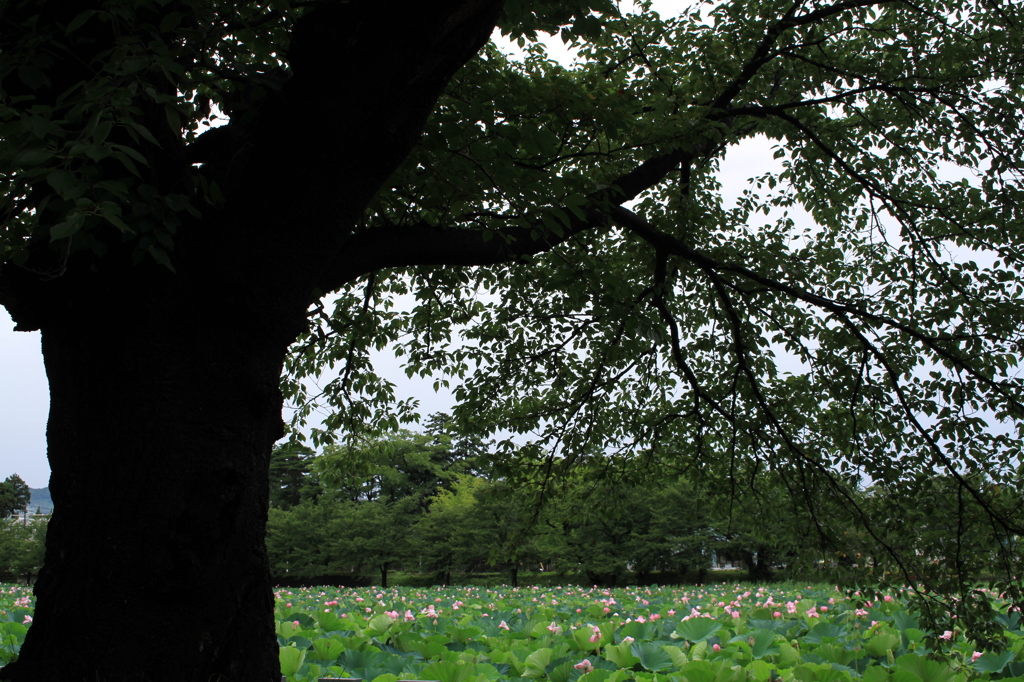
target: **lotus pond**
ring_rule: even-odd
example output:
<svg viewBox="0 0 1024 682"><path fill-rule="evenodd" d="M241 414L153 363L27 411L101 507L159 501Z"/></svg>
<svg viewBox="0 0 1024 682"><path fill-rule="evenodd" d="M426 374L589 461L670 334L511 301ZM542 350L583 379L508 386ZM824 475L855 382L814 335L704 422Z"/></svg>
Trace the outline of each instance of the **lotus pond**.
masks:
<svg viewBox="0 0 1024 682"><path fill-rule="evenodd" d="M361 678L367 682L393 682L412 679L446 682L494 682L501 680L560 682L851 682L968 682L992 680L1024 682L1024 634L1019 613L1005 612L997 616L1009 644L1002 653L978 651L957 632L927 633L898 594L872 599L826 587L773 587L724 584L694 588L393 588L278 589L276 615L282 672L289 681L316 680L321 677ZM31 595L27 588L5 586L0 594L0 663L14 660L32 619Z"/></svg>

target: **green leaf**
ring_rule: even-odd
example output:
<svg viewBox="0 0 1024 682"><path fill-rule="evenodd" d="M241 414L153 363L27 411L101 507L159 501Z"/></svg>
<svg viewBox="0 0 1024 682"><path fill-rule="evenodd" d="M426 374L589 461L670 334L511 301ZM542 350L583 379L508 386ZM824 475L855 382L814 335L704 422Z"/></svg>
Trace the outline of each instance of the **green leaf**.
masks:
<svg viewBox="0 0 1024 682"><path fill-rule="evenodd" d="M767 655L773 655L779 653L780 649L776 644L776 636L774 632L769 630L754 630L744 634L755 640L751 646L751 653L754 659L759 659Z"/></svg>
<svg viewBox="0 0 1024 682"><path fill-rule="evenodd" d="M824 622L816 624L803 638L808 642L818 644L822 643L825 639L837 639L843 637L846 633L846 628L835 623Z"/></svg>
<svg viewBox="0 0 1024 682"><path fill-rule="evenodd" d="M530 654L525 661L525 668L523 673L523 677L532 678L541 678L546 676L546 669L552 658L553 652L551 648L540 648Z"/></svg>
<svg viewBox="0 0 1024 682"><path fill-rule="evenodd" d="M42 139L55 128L54 124L47 117L36 115L31 115L22 119L21 123L25 130L38 139Z"/></svg>
<svg viewBox="0 0 1024 682"><path fill-rule="evenodd" d="M657 629L655 623L649 621L644 623L636 621L631 621L622 627L618 633L619 638L630 637L639 642L650 640L654 637Z"/></svg>
<svg viewBox="0 0 1024 682"><path fill-rule="evenodd" d="M642 667L651 672L659 672L670 669L675 667L672 657L664 649L661 645L653 642L636 642L632 644L631 653L638 658Z"/></svg>
<svg viewBox="0 0 1024 682"><path fill-rule="evenodd" d="M346 623L331 611L316 612L315 618L321 630L325 632L342 631L350 629Z"/></svg>
<svg viewBox="0 0 1024 682"><path fill-rule="evenodd" d="M911 673L923 682L949 682L955 673L948 664L930 659L913 653L908 653L896 659L896 665L898 669Z"/></svg>
<svg viewBox="0 0 1024 682"><path fill-rule="evenodd" d="M69 35L73 33L83 26L90 18L96 14L96 10L90 9L81 12L66 26L66 34Z"/></svg>
<svg viewBox="0 0 1024 682"><path fill-rule="evenodd" d="M344 645L340 641L330 638L320 638L312 641L312 646L315 653L315 658L324 661L335 661L344 649Z"/></svg>
<svg viewBox="0 0 1024 682"><path fill-rule="evenodd" d="M47 176L47 183L59 194L63 197L69 199L73 199L82 195L85 190L84 184L73 171L61 169L52 169Z"/></svg>
<svg viewBox="0 0 1024 682"><path fill-rule="evenodd" d="M695 643L705 641L715 634L722 627L720 623L714 619L699 617L680 622L675 631L675 634L690 641Z"/></svg>
<svg viewBox="0 0 1024 682"><path fill-rule="evenodd" d="M872 656L879 658L885 658L888 654L888 652L897 650L901 642L900 637L890 632L882 632L872 637L864 646L865 650Z"/></svg>
<svg viewBox="0 0 1024 682"><path fill-rule="evenodd" d="M168 253L163 249L155 245L151 245L146 249L155 262L165 267L172 272L175 272L175 269Z"/></svg>
<svg viewBox="0 0 1024 682"><path fill-rule="evenodd" d="M793 670L794 677L801 682L850 682L851 676L847 671L840 670L828 665L810 663L806 663L799 666Z"/></svg>
<svg viewBox="0 0 1024 682"><path fill-rule="evenodd" d="M23 83L33 90L37 90L50 84L48 77L39 68L32 64L25 64L18 68L18 76Z"/></svg>
<svg viewBox="0 0 1024 682"><path fill-rule="evenodd" d="M437 680L441 682L466 682L471 679L476 675L474 666L468 664L464 661L461 660L457 661L434 661L427 665L420 671L419 675L420 679Z"/></svg>
<svg viewBox="0 0 1024 682"><path fill-rule="evenodd" d="M19 153L15 160L16 165L23 167L30 167L42 164L51 158L53 154L50 150L41 147L27 149Z"/></svg>
<svg viewBox="0 0 1024 682"><path fill-rule="evenodd" d="M384 614L377 614L370 619L363 631L363 635L371 637L380 637L389 631L395 622L395 620L389 616Z"/></svg>
<svg viewBox="0 0 1024 682"><path fill-rule="evenodd" d="M664 645L663 648L667 654L671 657L673 665L678 668L687 664L689 660L682 648L670 645Z"/></svg>
<svg viewBox="0 0 1024 682"><path fill-rule="evenodd" d="M51 227L50 232L50 236L51 240L57 240L67 238L73 235L79 231L84 223L84 217L80 214L73 214L63 221Z"/></svg>
<svg viewBox="0 0 1024 682"><path fill-rule="evenodd" d="M144 139L154 145L159 147L160 144L147 127L133 120L127 120L126 123L129 127L140 135Z"/></svg>
<svg viewBox="0 0 1024 682"><path fill-rule="evenodd" d="M279 650L279 657L282 674L288 677L294 676L302 665L305 659L306 651L293 647L281 647Z"/></svg>
<svg viewBox="0 0 1024 682"><path fill-rule="evenodd" d="M549 682L567 682L574 672L574 663L570 660L564 660L556 665L550 663L547 672L547 677Z"/></svg>
<svg viewBox="0 0 1024 682"><path fill-rule="evenodd" d="M1000 653L987 652L973 662L973 667L977 670L984 673L1000 673L1014 658L1014 652L1008 649Z"/></svg>
<svg viewBox="0 0 1024 682"><path fill-rule="evenodd" d="M603 652L604 657L622 669L630 669L641 660L633 654L631 644L629 643L622 643L617 645L605 645Z"/></svg>
<svg viewBox="0 0 1024 682"><path fill-rule="evenodd" d="M793 646L788 643L784 642L778 645L779 651L774 660L780 668L789 668L793 667L800 662L800 654Z"/></svg>

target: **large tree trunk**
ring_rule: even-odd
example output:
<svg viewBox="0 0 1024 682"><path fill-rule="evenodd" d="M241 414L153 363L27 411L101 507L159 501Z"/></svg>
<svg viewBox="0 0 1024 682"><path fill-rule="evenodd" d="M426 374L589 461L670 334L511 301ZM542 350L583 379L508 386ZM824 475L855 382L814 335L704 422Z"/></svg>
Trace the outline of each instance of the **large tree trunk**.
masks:
<svg viewBox="0 0 1024 682"><path fill-rule="evenodd" d="M37 611L19 661L3 671L5 678L36 681L119 680L272 680L279 674L269 567L263 543L268 505L269 451L282 432L279 376L289 334L260 323L245 309L227 316L201 300L188 300L178 286L158 286L143 293L82 290L43 329L43 348L51 394L48 440L55 511L49 526L45 565L36 587Z"/></svg>
<svg viewBox="0 0 1024 682"><path fill-rule="evenodd" d="M212 682L277 682L279 672L269 568L264 544L270 449L282 432L279 379L287 347L301 330L314 291L330 291L382 266L374 248L354 249L349 242L368 202L417 141L423 123L452 74L483 45L494 26L501 0L430 0L397 14L390 5L366 1L325 5L307 13L297 25L291 47L292 77L239 127L210 138L203 173L218 181L226 197L224 204L181 226L175 235L172 272L146 259L139 265L135 245L113 230L95 235L105 248L75 253L64 263L43 234L36 241L29 267L6 266L0 273L0 300L23 330L41 329L51 396L48 442L54 514L49 527L45 564L36 587L36 613L17 662L0 669L0 679L21 682ZM192 157L174 151L175 134L145 148L154 182L167 189L193 185ZM76 55L53 73L78 80ZM77 13L74 3L55 3L56 8Z"/></svg>

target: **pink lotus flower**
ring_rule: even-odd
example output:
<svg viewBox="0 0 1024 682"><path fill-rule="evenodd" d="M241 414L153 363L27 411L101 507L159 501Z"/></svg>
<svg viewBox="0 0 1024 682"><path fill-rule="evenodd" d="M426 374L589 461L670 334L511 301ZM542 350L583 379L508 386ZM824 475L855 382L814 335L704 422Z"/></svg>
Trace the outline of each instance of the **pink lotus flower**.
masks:
<svg viewBox="0 0 1024 682"><path fill-rule="evenodd" d="M627 636L622 639L622 643L626 643L630 644L634 642L634 638L630 637L631 636Z"/></svg>
<svg viewBox="0 0 1024 682"><path fill-rule="evenodd" d="M782 613L780 611L776 611L773 613L773 617L776 618L780 618L782 617Z"/></svg>
<svg viewBox="0 0 1024 682"><path fill-rule="evenodd" d="M511 629L510 628L504 620L502 620L498 627L499 629L503 629L507 631Z"/></svg>
<svg viewBox="0 0 1024 682"><path fill-rule="evenodd" d="M944 633L938 637L943 640L947 640L947 641L951 639L953 635L952 631L947 630L947 631L942 632Z"/></svg>
<svg viewBox="0 0 1024 682"><path fill-rule="evenodd" d="M713 651L717 652L721 650L721 649L720 645L716 643L712 647Z"/></svg>
<svg viewBox="0 0 1024 682"><path fill-rule="evenodd" d="M578 663L573 666L575 669L579 670L585 674L593 671L594 669L593 665L590 663L589 659L585 659L579 663Z"/></svg>
<svg viewBox="0 0 1024 682"><path fill-rule="evenodd" d="M404 615L404 620L407 621L414 621L415 617L411 610L407 610Z"/></svg>
<svg viewBox="0 0 1024 682"><path fill-rule="evenodd" d="M672 609L671 609L667 612L670 617L675 615L676 611Z"/></svg>
<svg viewBox="0 0 1024 682"><path fill-rule="evenodd" d="M561 626L557 625L553 620L550 625L546 628L554 634L561 634L563 630Z"/></svg>
<svg viewBox="0 0 1024 682"><path fill-rule="evenodd" d="M592 626L592 635L589 639L590 642L593 643L599 642L603 634L598 626Z"/></svg>
<svg viewBox="0 0 1024 682"><path fill-rule="evenodd" d="M977 661L983 654L982 652L976 651L972 653L972 662Z"/></svg>

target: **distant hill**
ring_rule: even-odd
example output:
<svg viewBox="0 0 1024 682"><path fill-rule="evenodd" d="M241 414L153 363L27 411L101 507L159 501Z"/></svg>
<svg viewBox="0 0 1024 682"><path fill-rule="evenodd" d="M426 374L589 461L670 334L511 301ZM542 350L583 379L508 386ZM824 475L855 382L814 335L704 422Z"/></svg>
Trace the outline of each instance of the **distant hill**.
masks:
<svg viewBox="0 0 1024 682"><path fill-rule="evenodd" d="M53 504L48 487L38 489L30 488L31 497L28 509L33 515L38 508L44 514L52 512L53 508Z"/></svg>

